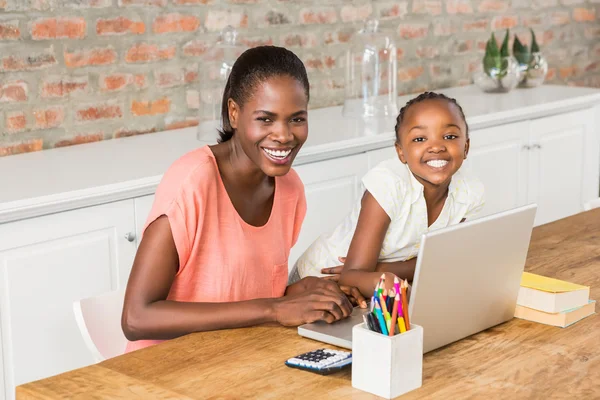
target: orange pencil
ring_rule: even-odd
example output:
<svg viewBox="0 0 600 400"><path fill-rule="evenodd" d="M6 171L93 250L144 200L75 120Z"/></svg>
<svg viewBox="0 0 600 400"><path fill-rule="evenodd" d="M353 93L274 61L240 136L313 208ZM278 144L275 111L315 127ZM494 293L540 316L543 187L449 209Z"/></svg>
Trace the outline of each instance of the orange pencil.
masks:
<svg viewBox="0 0 600 400"><path fill-rule="evenodd" d="M394 299L392 316L391 319L391 327L389 330L389 336L393 336L395 333L395 327L397 319L398 313L398 304L400 300L400 295L396 294Z"/></svg>
<svg viewBox="0 0 600 400"><path fill-rule="evenodd" d="M383 314L387 313L389 314L387 307L382 295L380 295L379 298L380 301Z"/></svg>
<svg viewBox="0 0 600 400"><path fill-rule="evenodd" d="M403 311L406 328L408 330L410 330L410 323L408 311L407 286L408 287L406 280L403 280L401 285L402 297L402 301Z"/></svg>

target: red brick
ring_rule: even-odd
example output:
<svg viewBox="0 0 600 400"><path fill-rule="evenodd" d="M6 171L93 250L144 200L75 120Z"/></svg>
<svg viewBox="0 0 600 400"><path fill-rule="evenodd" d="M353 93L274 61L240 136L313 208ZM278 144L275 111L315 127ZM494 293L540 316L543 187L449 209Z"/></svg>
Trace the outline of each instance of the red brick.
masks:
<svg viewBox="0 0 600 400"><path fill-rule="evenodd" d="M99 19L96 24L96 33L101 36L114 35L123 35L128 33L137 34L141 34L145 33L145 26L144 22L123 17L119 17L111 19Z"/></svg>
<svg viewBox="0 0 600 400"><path fill-rule="evenodd" d="M198 65L194 64L185 68L184 69L184 80L186 84L198 82Z"/></svg>
<svg viewBox="0 0 600 400"><path fill-rule="evenodd" d="M260 26L278 26L292 23L290 17L283 12L275 10L269 10L259 21Z"/></svg>
<svg viewBox="0 0 600 400"><path fill-rule="evenodd" d="M165 7L167 4L167 0L119 0L118 3L119 7L133 6L142 7L148 6Z"/></svg>
<svg viewBox="0 0 600 400"><path fill-rule="evenodd" d="M336 65L336 61L333 57L329 56L323 57L310 57L303 59L304 63L308 71L318 70L333 69Z"/></svg>
<svg viewBox="0 0 600 400"><path fill-rule="evenodd" d="M483 0L478 7L478 11L483 13L484 12L496 12L503 13L507 11L509 7L508 1L494 0Z"/></svg>
<svg viewBox="0 0 600 400"><path fill-rule="evenodd" d="M416 54L417 58L422 58L429 59L437 57L439 54L439 50L437 46L418 46L416 50Z"/></svg>
<svg viewBox="0 0 600 400"><path fill-rule="evenodd" d="M313 48L317 46L318 40L316 34L312 33L289 33L282 36L280 40L281 45L288 48L300 47L303 48Z"/></svg>
<svg viewBox="0 0 600 400"><path fill-rule="evenodd" d="M15 40L20 38L21 33L19 27L19 20L10 20L8 21L0 21L0 40Z"/></svg>
<svg viewBox="0 0 600 400"><path fill-rule="evenodd" d="M200 27L200 20L195 16L173 13L156 17L153 24L153 31L160 34L164 33L181 32L194 32Z"/></svg>
<svg viewBox="0 0 600 400"><path fill-rule="evenodd" d="M393 2L389 2L382 4L376 4L379 9L379 15L382 20L404 18L408 11L408 1L395 1Z"/></svg>
<svg viewBox="0 0 600 400"><path fill-rule="evenodd" d="M591 62L584 68L585 72L595 72L600 71L600 61L593 61L595 62Z"/></svg>
<svg viewBox="0 0 600 400"><path fill-rule="evenodd" d="M242 43L248 47L251 48L259 46L268 46L273 45L273 39L269 36L260 36L258 37L243 37L241 40Z"/></svg>
<svg viewBox="0 0 600 400"><path fill-rule="evenodd" d="M103 140L104 136L105 135L101 132L97 133L89 134L83 134L77 135L71 138L63 139L54 144L54 147L57 148L65 147L69 146L96 142Z"/></svg>
<svg viewBox="0 0 600 400"><path fill-rule="evenodd" d="M185 56L196 57L201 57L205 55L207 51L211 47L211 43L203 40L197 39L188 42L183 45L183 53Z"/></svg>
<svg viewBox="0 0 600 400"><path fill-rule="evenodd" d="M31 32L32 37L34 40L55 39L81 39L85 37L86 31L86 22L84 18L78 17L64 17L60 18L48 18L35 20L32 25Z"/></svg>
<svg viewBox="0 0 600 400"><path fill-rule="evenodd" d="M347 30L339 30L341 31L329 32L324 33L324 43L328 45L333 44L348 43L352 37L352 32Z"/></svg>
<svg viewBox="0 0 600 400"><path fill-rule="evenodd" d="M489 20L484 18L485 19L480 19L463 23L463 28L462 28L464 32L486 32L488 28L490 22Z"/></svg>
<svg viewBox="0 0 600 400"><path fill-rule="evenodd" d="M234 12L230 10L216 10L212 9L208 11L205 22L205 28L209 31L219 31L226 27L226 26L230 25L236 28L248 28L248 15L242 12Z"/></svg>
<svg viewBox="0 0 600 400"><path fill-rule="evenodd" d="M0 102L12 102L10 103L19 102L24 102L28 100L28 88L27 84L23 81L14 81L0 86Z"/></svg>
<svg viewBox="0 0 600 400"><path fill-rule="evenodd" d="M97 8L106 8L112 6L112 0L71 0L64 5L65 7L82 9Z"/></svg>
<svg viewBox="0 0 600 400"><path fill-rule="evenodd" d="M0 145L0 157L11 155L36 151L42 150L43 146L43 139L34 139L10 144L4 144Z"/></svg>
<svg viewBox="0 0 600 400"><path fill-rule="evenodd" d="M434 30L433 32L434 36L449 36L454 34L457 32L457 28L452 21L445 21L447 22L442 22L434 24Z"/></svg>
<svg viewBox="0 0 600 400"><path fill-rule="evenodd" d="M530 27L539 26L543 25L545 22L542 18L541 16L537 15L538 16L534 16L522 17L522 25L526 27Z"/></svg>
<svg viewBox="0 0 600 400"><path fill-rule="evenodd" d="M107 48L97 48L77 50L70 52L66 49L64 53L65 65L70 68L76 68L90 66L110 65L116 61L117 57L116 51L113 48L109 47Z"/></svg>
<svg viewBox="0 0 600 400"><path fill-rule="evenodd" d="M370 3L359 6L346 5L342 7L340 12L341 20L344 22L365 21L369 16L371 16L373 11Z"/></svg>
<svg viewBox="0 0 600 400"><path fill-rule="evenodd" d="M337 16L336 12L334 8L303 8L300 13L300 22L303 24L332 24L337 22Z"/></svg>
<svg viewBox="0 0 600 400"><path fill-rule="evenodd" d="M421 65L417 67L407 67L399 68L398 71L398 80L401 82L406 82L413 81L422 75L424 71L424 69Z"/></svg>
<svg viewBox="0 0 600 400"><path fill-rule="evenodd" d="M564 79L569 78L574 76L578 73L578 69L577 66L569 66L567 67L560 67L559 70L559 74L561 79Z"/></svg>
<svg viewBox="0 0 600 400"><path fill-rule="evenodd" d="M196 90L190 90L186 91L186 102L189 110L190 109L199 109L200 101L200 96L198 91Z"/></svg>
<svg viewBox="0 0 600 400"><path fill-rule="evenodd" d="M119 91L125 88L133 86L138 89L146 87L146 76L143 74L136 74L114 73L116 74L105 75L101 75L99 79L99 83L101 91L108 92Z"/></svg>
<svg viewBox="0 0 600 400"><path fill-rule="evenodd" d="M460 41L456 44L455 53L458 54L463 54L468 53L472 51L474 47L474 41L472 40L462 40L464 41Z"/></svg>
<svg viewBox="0 0 600 400"><path fill-rule="evenodd" d="M110 119L123 118L123 113L122 108L117 104L99 104L95 105L87 105L77 109L76 114L76 119L79 121L92 121Z"/></svg>
<svg viewBox="0 0 600 400"><path fill-rule="evenodd" d="M446 10L448 14L473 14L473 9L470 0L446 0Z"/></svg>
<svg viewBox="0 0 600 400"><path fill-rule="evenodd" d="M509 29L513 28L518 25L518 16L499 16L493 18L491 23L492 25L492 30L498 30Z"/></svg>
<svg viewBox="0 0 600 400"><path fill-rule="evenodd" d="M184 73L183 69L177 68L173 68L169 69L163 69L154 72L154 80L157 87L164 88L179 86L184 84Z"/></svg>
<svg viewBox="0 0 600 400"><path fill-rule="evenodd" d="M442 14L442 4L441 0L413 0L412 11L414 13L421 14L425 14L435 16Z"/></svg>
<svg viewBox="0 0 600 400"><path fill-rule="evenodd" d="M6 8L6 0L0 0L0 9L2 9Z"/></svg>
<svg viewBox="0 0 600 400"><path fill-rule="evenodd" d="M140 116L151 115L164 114L169 112L170 110L171 101L167 97L152 101L141 101L133 100L131 106L131 111L134 116Z"/></svg>
<svg viewBox="0 0 600 400"><path fill-rule="evenodd" d="M204 4L204 5L213 3L213 0L172 0L174 4L179 5L189 5Z"/></svg>
<svg viewBox="0 0 600 400"><path fill-rule="evenodd" d="M556 68L549 68L546 76L546 80L550 81L554 79L555 78L557 73Z"/></svg>
<svg viewBox="0 0 600 400"><path fill-rule="evenodd" d="M171 130L180 129L197 126L199 125L199 120L194 118L188 118L188 119L180 121L175 121L167 124L165 127L166 130Z"/></svg>
<svg viewBox="0 0 600 400"><path fill-rule="evenodd" d="M556 11L558 12L553 12L550 17L551 21L553 25L564 25L570 23L570 16L569 12L563 11Z"/></svg>
<svg viewBox="0 0 600 400"><path fill-rule="evenodd" d="M595 9L579 8L575 8L573 11L573 20L579 22L588 22L595 21L596 17L596 13Z"/></svg>
<svg viewBox="0 0 600 400"><path fill-rule="evenodd" d="M85 93L88 87L89 81L88 77L65 77L63 78L55 78L47 79L42 83L41 96L43 98L59 98L68 96L72 94Z"/></svg>
<svg viewBox="0 0 600 400"><path fill-rule="evenodd" d="M157 131L157 129L155 128L146 129L134 130L129 130L124 128L120 128L113 136L115 138L122 138L140 135L149 133L153 133Z"/></svg>
<svg viewBox="0 0 600 400"><path fill-rule="evenodd" d="M5 125L7 132L12 133L19 132L25 130L27 126L27 117L23 111L17 111L15 112L11 112L7 113Z"/></svg>
<svg viewBox="0 0 600 400"><path fill-rule="evenodd" d="M401 38L406 39L410 39L423 38L427 36L429 29L429 25L425 23L408 23L404 24L400 24L398 28L398 34Z"/></svg>
<svg viewBox="0 0 600 400"><path fill-rule="evenodd" d="M52 45L50 48L42 52L29 54L28 56L12 55L1 58L0 72L1 71L9 72L10 71L26 71L39 70L51 67L57 64L57 62Z"/></svg>
<svg viewBox="0 0 600 400"><path fill-rule="evenodd" d="M175 57L176 51L175 46L160 46L146 43L138 43L129 49L126 55L126 63L137 63L148 62L171 59Z"/></svg>
<svg viewBox="0 0 600 400"><path fill-rule="evenodd" d="M593 26L589 27L586 27L584 32L584 36L588 39L591 39L600 38L600 26Z"/></svg>
<svg viewBox="0 0 600 400"><path fill-rule="evenodd" d="M32 111L35 119L35 125L37 129L45 129L54 128L60 126L64 120L65 112L64 114L64 109L61 105L61 107L52 107L44 109L39 109Z"/></svg>

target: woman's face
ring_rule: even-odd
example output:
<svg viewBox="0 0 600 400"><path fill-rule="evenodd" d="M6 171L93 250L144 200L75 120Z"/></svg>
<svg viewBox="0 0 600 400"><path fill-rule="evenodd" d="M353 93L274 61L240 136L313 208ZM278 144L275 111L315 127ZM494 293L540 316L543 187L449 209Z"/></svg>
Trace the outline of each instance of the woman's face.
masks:
<svg viewBox="0 0 600 400"><path fill-rule="evenodd" d="M308 115L307 110L308 102L303 85L297 80L289 76L277 76L259 83L241 108L231 98L228 103L231 126L236 130L232 140L238 141L246 155L261 170L267 175L272 177L285 175L291 167L293 161L308 135Z"/></svg>

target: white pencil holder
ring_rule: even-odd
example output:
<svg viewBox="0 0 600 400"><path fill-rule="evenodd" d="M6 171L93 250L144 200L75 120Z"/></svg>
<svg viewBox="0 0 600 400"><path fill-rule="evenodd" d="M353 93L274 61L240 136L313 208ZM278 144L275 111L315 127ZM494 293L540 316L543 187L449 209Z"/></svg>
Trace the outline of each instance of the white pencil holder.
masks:
<svg viewBox="0 0 600 400"><path fill-rule="evenodd" d="M423 338L423 327L412 324L409 331L389 337L370 330L363 323L353 327L352 348L352 387L389 399L399 396L422 386Z"/></svg>

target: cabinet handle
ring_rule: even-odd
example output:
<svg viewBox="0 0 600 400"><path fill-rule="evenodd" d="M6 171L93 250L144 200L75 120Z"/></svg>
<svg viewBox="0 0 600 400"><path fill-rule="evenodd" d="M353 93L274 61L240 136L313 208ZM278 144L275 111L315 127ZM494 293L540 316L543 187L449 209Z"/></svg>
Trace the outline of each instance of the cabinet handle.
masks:
<svg viewBox="0 0 600 400"><path fill-rule="evenodd" d="M539 144L535 144L531 146L533 147L531 148L536 149L541 149L541 145Z"/></svg>
<svg viewBox="0 0 600 400"><path fill-rule="evenodd" d="M523 145L523 149L526 150L530 150L531 148L531 146L527 145Z"/></svg>
<svg viewBox="0 0 600 400"><path fill-rule="evenodd" d="M124 235L126 236L124 236L127 241L132 242L135 240L135 234L131 232L129 232Z"/></svg>

